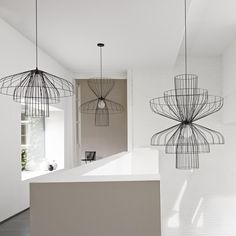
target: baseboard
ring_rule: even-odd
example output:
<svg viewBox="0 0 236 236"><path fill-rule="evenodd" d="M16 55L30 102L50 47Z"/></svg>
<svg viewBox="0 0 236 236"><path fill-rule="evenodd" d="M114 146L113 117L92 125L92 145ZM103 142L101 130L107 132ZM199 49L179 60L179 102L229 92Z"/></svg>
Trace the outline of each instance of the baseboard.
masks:
<svg viewBox="0 0 236 236"><path fill-rule="evenodd" d="M14 215L10 217L9 217L6 219L0 222L0 225L9 220L12 218L13 218L18 215L28 210L30 208L26 208L26 209L21 211Z"/></svg>

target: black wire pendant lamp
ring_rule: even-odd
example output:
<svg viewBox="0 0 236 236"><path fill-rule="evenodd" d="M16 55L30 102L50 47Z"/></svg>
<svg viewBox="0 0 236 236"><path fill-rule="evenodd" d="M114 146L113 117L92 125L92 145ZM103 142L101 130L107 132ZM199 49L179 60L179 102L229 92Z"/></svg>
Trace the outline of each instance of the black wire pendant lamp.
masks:
<svg viewBox="0 0 236 236"><path fill-rule="evenodd" d="M97 45L100 49L100 76L101 77L97 78L88 79L88 85L96 97L96 98L81 104L80 109L81 113L91 114L95 114L95 126L109 126L109 120L110 114L117 114L122 113L124 109L122 105L118 103L108 99L107 97L110 93L115 85L115 81L112 79L103 77L102 64L102 49L105 45L102 43L98 43Z"/></svg>
<svg viewBox="0 0 236 236"><path fill-rule="evenodd" d="M174 89L165 91L163 97L160 97L150 100L150 104L152 111L160 115L178 122L178 124L157 133L152 136L151 141L151 146L165 146L165 152L168 154L176 154L176 169L199 169L199 153L210 153L210 144L224 144L224 138L221 133L198 124L195 122L220 110L223 105L223 98L219 96L209 95L207 90L205 89L198 88L198 77L193 74L188 74L187 67L187 40L186 7L186 0L185 1L185 73L174 77Z"/></svg>
<svg viewBox="0 0 236 236"><path fill-rule="evenodd" d="M49 117L49 104L59 103L61 98L71 96L73 95L74 88L72 83L66 80L59 77L38 69L38 5L37 0L35 4L36 15L35 13L36 21L36 45L35 43L36 51L36 68L32 70L27 71L4 77L0 79L0 92L1 94L13 96L13 100L20 103L24 105L25 116L36 117Z"/></svg>

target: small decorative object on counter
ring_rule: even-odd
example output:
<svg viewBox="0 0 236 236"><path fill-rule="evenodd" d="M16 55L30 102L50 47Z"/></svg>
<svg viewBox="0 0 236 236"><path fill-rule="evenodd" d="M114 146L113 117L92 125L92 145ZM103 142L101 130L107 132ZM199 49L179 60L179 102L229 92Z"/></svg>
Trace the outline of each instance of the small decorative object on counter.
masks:
<svg viewBox="0 0 236 236"><path fill-rule="evenodd" d="M49 171L53 171L54 170L53 165L50 164L48 168Z"/></svg>
<svg viewBox="0 0 236 236"><path fill-rule="evenodd" d="M22 171L26 169L25 168L27 163L27 153L25 149L24 148L21 152L21 165Z"/></svg>

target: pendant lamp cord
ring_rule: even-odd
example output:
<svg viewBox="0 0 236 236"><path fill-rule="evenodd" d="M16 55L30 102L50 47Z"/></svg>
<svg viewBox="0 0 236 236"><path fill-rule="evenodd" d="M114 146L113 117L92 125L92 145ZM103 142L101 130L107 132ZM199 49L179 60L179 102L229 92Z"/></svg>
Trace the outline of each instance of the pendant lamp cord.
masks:
<svg viewBox="0 0 236 236"><path fill-rule="evenodd" d="M102 75L103 77L102 69L102 47L100 47L100 79L101 93L101 98L102 96Z"/></svg>
<svg viewBox="0 0 236 236"><path fill-rule="evenodd" d="M186 75L188 71L187 56L187 3L186 1L188 0L184 0L185 2L185 73Z"/></svg>
<svg viewBox="0 0 236 236"><path fill-rule="evenodd" d="M35 11L36 15L35 13L36 20L35 18L36 29L36 33L35 31L36 35L36 70L38 67L38 1L36 0L36 4L35 8L36 12Z"/></svg>

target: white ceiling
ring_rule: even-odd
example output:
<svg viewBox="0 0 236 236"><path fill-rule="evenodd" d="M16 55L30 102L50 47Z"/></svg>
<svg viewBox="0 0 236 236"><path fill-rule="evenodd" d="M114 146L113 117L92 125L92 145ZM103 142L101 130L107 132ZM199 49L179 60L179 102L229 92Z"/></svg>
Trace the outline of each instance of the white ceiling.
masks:
<svg viewBox="0 0 236 236"><path fill-rule="evenodd" d="M180 0L72 0L38 0L39 8L39 43L42 48L66 67L75 72L94 69L98 67L99 59L99 52L96 46L97 42L105 42L104 55L104 67L111 69L126 70L127 68L141 66L158 66L163 67L172 65L175 61L182 39L183 20L181 16L183 15L183 4L180 4ZM34 41L34 28L35 24L34 17L34 0L0 0L0 15L3 19L30 39Z"/></svg>
<svg viewBox="0 0 236 236"><path fill-rule="evenodd" d="M134 67L168 67L174 65L183 37L183 0L62 0L38 0L39 4L39 43L41 48L73 72L82 72L92 70L98 68L99 58L98 50L96 46L97 42L105 42L104 55L104 66L106 69L123 70ZM220 55L224 49L232 40L236 38L236 0L192 0L190 8L188 20L189 47L191 55ZM0 0L0 16L7 22L31 40L34 40L34 27L35 23L34 18L34 0Z"/></svg>
<svg viewBox="0 0 236 236"><path fill-rule="evenodd" d="M236 39L236 0L193 0L190 7L189 11L188 24L188 46L190 55L210 56L214 56L221 55L224 50L232 41ZM183 52L183 44L181 47L181 52Z"/></svg>

